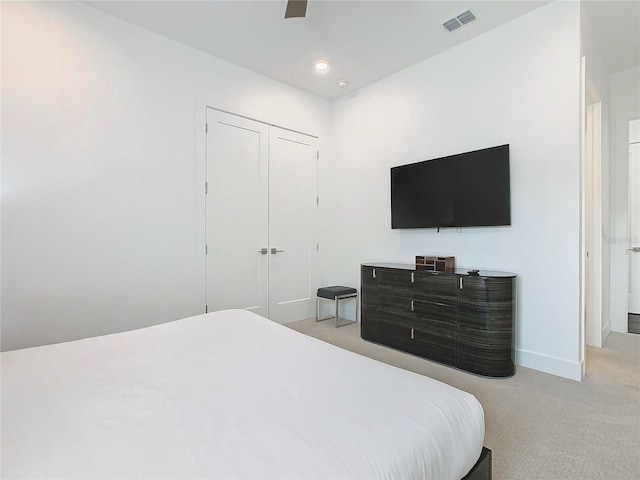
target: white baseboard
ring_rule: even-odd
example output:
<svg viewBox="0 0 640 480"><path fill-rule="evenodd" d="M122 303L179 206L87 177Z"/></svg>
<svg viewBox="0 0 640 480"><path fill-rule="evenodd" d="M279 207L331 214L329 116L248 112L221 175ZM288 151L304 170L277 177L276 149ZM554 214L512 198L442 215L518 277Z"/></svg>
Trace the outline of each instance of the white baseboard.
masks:
<svg viewBox="0 0 640 480"><path fill-rule="evenodd" d="M603 324L602 333L602 345L603 347L608 337L612 330L611 329L611 324L612 323L608 322L604 325Z"/></svg>
<svg viewBox="0 0 640 480"><path fill-rule="evenodd" d="M581 381L582 377L582 367L580 361L575 362L560 358L524 350L516 350L516 365L517 365L555 375L577 381Z"/></svg>

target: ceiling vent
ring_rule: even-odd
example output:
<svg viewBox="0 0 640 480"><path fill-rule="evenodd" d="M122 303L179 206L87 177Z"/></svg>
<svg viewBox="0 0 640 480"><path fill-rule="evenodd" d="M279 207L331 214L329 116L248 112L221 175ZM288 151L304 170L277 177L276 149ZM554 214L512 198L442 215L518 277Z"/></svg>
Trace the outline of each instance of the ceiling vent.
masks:
<svg viewBox="0 0 640 480"><path fill-rule="evenodd" d="M457 20L458 20L464 25L476 19L475 15L469 10L467 10L463 12L456 16Z"/></svg>
<svg viewBox="0 0 640 480"><path fill-rule="evenodd" d="M446 30L450 32L476 19L475 15L468 9L452 18L447 20L443 22L443 26Z"/></svg>
<svg viewBox="0 0 640 480"><path fill-rule="evenodd" d="M459 22L455 17L444 22L443 25L446 30L450 32L462 26L461 22Z"/></svg>

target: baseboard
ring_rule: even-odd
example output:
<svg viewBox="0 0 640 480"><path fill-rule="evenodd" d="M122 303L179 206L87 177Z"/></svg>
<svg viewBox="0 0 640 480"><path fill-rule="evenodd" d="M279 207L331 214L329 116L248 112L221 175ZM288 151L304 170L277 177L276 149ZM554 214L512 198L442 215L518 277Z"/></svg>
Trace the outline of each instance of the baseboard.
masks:
<svg viewBox="0 0 640 480"><path fill-rule="evenodd" d="M611 324L612 323L608 322L603 325L602 330L602 337L601 335L602 341L602 345L603 347L605 343L612 330L611 329Z"/></svg>
<svg viewBox="0 0 640 480"><path fill-rule="evenodd" d="M516 350L516 364L523 367L529 368L551 374L577 381L581 381L582 377L582 367L580 361L571 361L547 355L543 355L538 353L524 350Z"/></svg>

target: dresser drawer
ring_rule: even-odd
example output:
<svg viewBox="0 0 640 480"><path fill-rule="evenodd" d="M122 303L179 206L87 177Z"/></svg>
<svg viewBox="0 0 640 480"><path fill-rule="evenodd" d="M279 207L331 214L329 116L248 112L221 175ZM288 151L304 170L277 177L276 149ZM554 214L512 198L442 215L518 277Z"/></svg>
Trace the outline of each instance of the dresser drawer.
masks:
<svg viewBox="0 0 640 480"><path fill-rule="evenodd" d="M455 364L456 346L455 329L447 325L441 330L436 329L427 331L394 321L380 320L378 324L378 332L380 343L429 359L448 364Z"/></svg>
<svg viewBox="0 0 640 480"><path fill-rule="evenodd" d="M457 309L455 304L447 304L435 301L421 300L413 300L412 306L414 315L419 322L426 323L430 321L437 321L446 322L455 325L457 324Z"/></svg>
<svg viewBox="0 0 640 480"><path fill-rule="evenodd" d="M426 302L443 305L447 305L455 307L457 305L458 285L457 277L454 275L449 275L436 272L419 271L415 273L414 281L414 299Z"/></svg>

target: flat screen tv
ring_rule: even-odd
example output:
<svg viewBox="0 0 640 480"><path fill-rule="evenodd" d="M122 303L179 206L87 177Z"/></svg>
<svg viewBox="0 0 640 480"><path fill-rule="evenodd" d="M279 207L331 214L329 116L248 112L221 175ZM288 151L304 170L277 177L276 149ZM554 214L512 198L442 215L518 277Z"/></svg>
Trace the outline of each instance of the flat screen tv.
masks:
<svg viewBox="0 0 640 480"><path fill-rule="evenodd" d="M511 226L510 198L509 144L419 162L391 168L391 223L393 229L455 227L498 226Z"/></svg>

